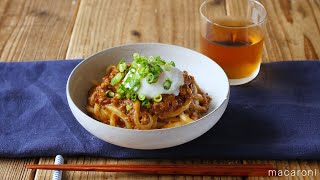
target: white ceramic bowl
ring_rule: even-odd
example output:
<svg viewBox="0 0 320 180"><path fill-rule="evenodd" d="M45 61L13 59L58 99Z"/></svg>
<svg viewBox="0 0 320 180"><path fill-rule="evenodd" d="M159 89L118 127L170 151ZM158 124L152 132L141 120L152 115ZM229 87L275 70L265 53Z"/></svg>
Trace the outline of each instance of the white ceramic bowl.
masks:
<svg viewBox="0 0 320 180"><path fill-rule="evenodd" d="M192 140L202 135L215 125L224 112L227 106L229 98L229 83L226 75L219 65L207 57L199 53L189 49L173 45L154 43L143 43L139 44L135 44L120 46L104 50L86 59L76 66L69 77L66 88L67 98L71 111L78 121L84 128L95 136L103 140L112 144L124 147L136 149L157 149L170 147L182 144ZM117 64L122 57L128 62L132 62L132 56L134 52L147 56L160 56L167 61L172 60L180 70L186 70L189 74L194 76L196 81L202 89L210 95L213 100L210 106L209 112L202 118L192 123L178 127L165 129L147 130L136 130L120 128L104 124L92 118L86 114L85 106L86 104L89 90L92 86L92 80L101 80L105 72L106 67L111 64Z"/></svg>

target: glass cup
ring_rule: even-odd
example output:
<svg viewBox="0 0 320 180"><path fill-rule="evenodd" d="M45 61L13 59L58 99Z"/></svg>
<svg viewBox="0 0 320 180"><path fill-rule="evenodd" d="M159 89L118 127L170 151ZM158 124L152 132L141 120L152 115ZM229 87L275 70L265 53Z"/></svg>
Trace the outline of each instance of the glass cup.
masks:
<svg viewBox="0 0 320 180"><path fill-rule="evenodd" d="M258 75L260 68L264 38L265 25L267 17L267 12L262 4L253 0L209 0L202 3L200 7L201 24L200 31L201 29L200 46L201 52L219 64L226 73L229 79L230 85L238 85L246 83L254 79Z"/></svg>

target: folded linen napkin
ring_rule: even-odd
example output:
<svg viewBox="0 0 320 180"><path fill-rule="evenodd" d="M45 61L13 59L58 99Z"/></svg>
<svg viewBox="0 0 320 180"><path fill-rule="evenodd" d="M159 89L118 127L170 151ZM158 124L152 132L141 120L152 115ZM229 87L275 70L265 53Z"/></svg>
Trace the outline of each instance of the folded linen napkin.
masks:
<svg viewBox="0 0 320 180"><path fill-rule="evenodd" d="M320 159L320 61L298 61L271 63L262 64L260 72L256 79L245 85L231 87L231 95L229 104L224 115L214 127L202 136L188 143L176 147L158 150L136 150L119 147L100 140L89 133L75 120L67 104L65 92L66 81L72 69L81 61L74 60L66 61L61 61L24 62L14 63L0 63L0 157L29 157L52 156L59 154L70 156L83 155L119 158L160 158L175 159L190 158L213 159Z"/></svg>

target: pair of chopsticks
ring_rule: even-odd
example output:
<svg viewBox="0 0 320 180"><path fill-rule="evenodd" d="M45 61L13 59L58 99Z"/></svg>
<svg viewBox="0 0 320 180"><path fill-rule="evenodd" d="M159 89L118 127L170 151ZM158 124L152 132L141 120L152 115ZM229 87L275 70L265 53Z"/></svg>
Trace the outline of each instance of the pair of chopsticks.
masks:
<svg viewBox="0 0 320 180"><path fill-rule="evenodd" d="M159 174L176 175L203 175L226 176L268 176L268 172L276 169L270 164L231 164L233 165L225 164L156 164L152 165L130 164L105 164L101 165L81 164L67 164L55 165L35 164L33 165L26 165L26 168L31 169L59 170L78 171L89 171L112 172L125 172L143 174Z"/></svg>

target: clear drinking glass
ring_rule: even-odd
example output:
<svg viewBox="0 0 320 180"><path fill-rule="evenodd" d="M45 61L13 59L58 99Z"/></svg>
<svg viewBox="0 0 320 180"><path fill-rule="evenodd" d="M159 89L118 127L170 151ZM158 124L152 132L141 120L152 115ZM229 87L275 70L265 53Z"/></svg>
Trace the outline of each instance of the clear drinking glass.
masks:
<svg viewBox="0 0 320 180"><path fill-rule="evenodd" d="M220 65L226 73L229 79L230 85L238 85L246 83L254 79L258 75L260 68L264 38L265 25L267 18L267 13L263 5L257 1L251 0L209 0L202 3L200 7L201 25L200 49L202 53L209 57Z"/></svg>

